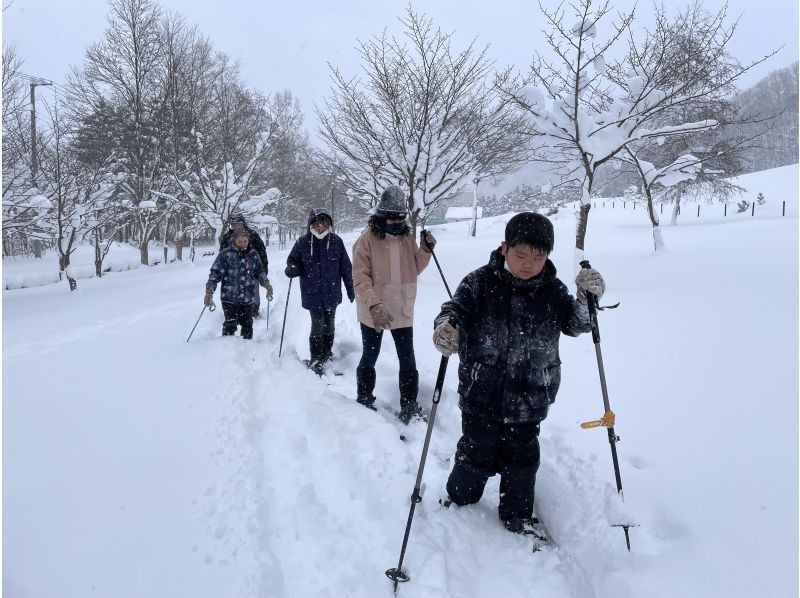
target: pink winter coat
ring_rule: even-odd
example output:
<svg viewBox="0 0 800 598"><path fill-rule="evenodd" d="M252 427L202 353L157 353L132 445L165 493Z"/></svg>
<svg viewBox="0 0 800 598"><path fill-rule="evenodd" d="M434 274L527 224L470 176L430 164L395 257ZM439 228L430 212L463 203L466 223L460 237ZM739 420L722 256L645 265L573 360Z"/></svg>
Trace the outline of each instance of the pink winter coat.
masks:
<svg viewBox="0 0 800 598"><path fill-rule="evenodd" d="M356 295L358 320L367 326L374 327L373 321L369 311L371 306L381 303L393 318L391 329L413 327L414 307L417 289L417 277L429 264L432 254L420 248L412 235L393 236L388 234L381 240L371 230L367 228L353 245L353 282Z"/></svg>

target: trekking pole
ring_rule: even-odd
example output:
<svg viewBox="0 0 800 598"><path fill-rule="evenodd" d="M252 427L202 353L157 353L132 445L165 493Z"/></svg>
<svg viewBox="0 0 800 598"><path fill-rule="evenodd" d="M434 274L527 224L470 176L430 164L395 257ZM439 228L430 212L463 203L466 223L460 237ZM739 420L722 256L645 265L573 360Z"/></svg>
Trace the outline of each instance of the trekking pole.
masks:
<svg viewBox="0 0 800 598"><path fill-rule="evenodd" d="M267 303L267 308L266 329L268 332L269 328L270 307L271 302L268 298Z"/></svg>
<svg viewBox="0 0 800 598"><path fill-rule="evenodd" d="M290 294L293 278L290 278L290 283L288 287L286 302L283 321L279 350L279 357L281 356L283 340L284 340L284 336L286 321L287 314Z"/></svg>
<svg viewBox="0 0 800 598"><path fill-rule="evenodd" d="M580 425L584 430L596 427L606 427L610 446L618 494L624 499L621 477L616 447L616 443L620 441L620 437L615 434L614 426L615 422L615 415L611 409L609 400L600 344L600 336L596 310L602 310L607 308L600 307L596 296L586 291L591 324L593 341L595 347L605 412L601 419L585 422ZM624 524L622 526L625 536L627 548L630 552L629 525ZM591 267L588 259L580 262L581 267L587 269ZM616 308L619 304L609 307Z"/></svg>
<svg viewBox="0 0 800 598"><path fill-rule="evenodd" d="M432 248L429 247L431 253L444 284L445 287L450 298L452 299L452 294L448 285L445 279L442 269L436 256ZM423 228L421 231L421 235L423 238L427 231Z"/></svg>
<svg viewBox="0 0 800 598"><path fill-rule="evenodd" d="M212 299L208 305L204 305L203 309L195 324L190 333L186 341L188 343L205 311L208 308L211 313L216 309L216 305L214 303Z"/></svg>
<svg viewBox="0 0 800 598"><path fill-rule="evenodd" d="M437 410L440 399L448 363L448 357L442 355L433 396L433 400L421 456L414 488L411 495L411 503L400 554L399 561L397 567L388 569L385 573L388 578L394 581L394 592L397 593L398 582L406 582L410 580L410 576L402 570L402 566L407 546L416 505L422 501L422 478ZM452 295L442 272L441 268L438 268L451 300ZM435 255L431 249L432 256L436 259Z"/></svg>

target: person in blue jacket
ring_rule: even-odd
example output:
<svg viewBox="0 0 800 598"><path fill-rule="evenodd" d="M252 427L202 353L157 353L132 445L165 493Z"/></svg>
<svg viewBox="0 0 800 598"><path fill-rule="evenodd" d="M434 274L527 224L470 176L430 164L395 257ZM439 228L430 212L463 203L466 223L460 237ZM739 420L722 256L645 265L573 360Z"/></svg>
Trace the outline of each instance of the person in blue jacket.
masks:
<svg viewBox="0 0 800 598"><path fill-rule="evenodd" d="M341 283L344 283L349 301L353 303L355 296L352 279L352 265L342 239L332 231L333 219L325 209L312 209L308 221L308 233L297 240L288 257L285 273L289 278L299 277L303 308L309 310L311 317L311 328L309 337L310 357L309 366L317 375L322 375L324 363L333 358L332 349L334 341L336 308L342 301Z"/></svg>
<svg viewBox="0 0 800 598"><path fill-rule="evenodd" d="M253 339L253 306L258 298L258 285L263 286L267 291L268 300L272 299L273 291L257 251L250 247L250 232L241 228L233 233L233 240L224 250L220 252L212 265L206 286L204 304L209 305L217 285L221 282L221 300L225 318L222 331L223 336L234 335L240 325L243 339Z"/></svg>

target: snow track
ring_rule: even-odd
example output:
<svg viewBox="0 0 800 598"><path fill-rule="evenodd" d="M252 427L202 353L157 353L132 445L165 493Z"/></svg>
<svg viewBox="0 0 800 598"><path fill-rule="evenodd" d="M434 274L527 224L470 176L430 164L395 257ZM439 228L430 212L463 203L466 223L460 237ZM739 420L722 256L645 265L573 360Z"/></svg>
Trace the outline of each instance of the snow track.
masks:
<svg viewBox="0 0 800 598"><path fill-rule="evenodd" d="M389 596L392 583L383 575L386 569L396 566L427 425L423 421L404 426L383 408L375 413L354 402L354 363L359 357L353 338L337 339L338 364L345 376L315 376L290 354L278 359L275 348L279 332L263 330L263 322L257 324L256 343L242 343L238 338L213 340L219 345L220 383L214 399L226 401L229 412L219 425L219 459L240 461L233 478L223 482L206 505L210 530L217 542L217 554L207 556L207 562L242 561L249 573L237 596ZM564 546L552 546L533 554L530 539L505 532L497 516L497 479L490 480L483 500L475 506L445 509L439 505L459 431L455 395L447 394L440 408L424 476L427 492L417 509L404 567L413 579L402 587L403 596L437 597L526 596L594 597L588 575L579 564L581 558ZM397 408L396 374L379 366L379 402ZM436 373L432 366L424 375L420 397L424 406ZM541 481L540 492L546 498L548 481ZM567 484L552 473L543 478ZM406 443L399 440L400 432L407 436Z"/></svg>

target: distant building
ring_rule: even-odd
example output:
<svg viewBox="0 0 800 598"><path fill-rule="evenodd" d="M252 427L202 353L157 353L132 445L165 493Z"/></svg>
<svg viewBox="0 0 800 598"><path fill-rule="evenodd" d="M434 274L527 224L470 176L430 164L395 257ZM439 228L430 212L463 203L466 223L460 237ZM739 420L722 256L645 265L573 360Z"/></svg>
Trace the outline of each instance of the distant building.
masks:
<svg viewBox="0 0 800 598"><path fill-rule="evenodd" d="M472 206L452 206L447 209L445 216L445 220L448 222L455 222L469 220L472 218L473 209ZM479 206L477 208L477 217L482 219L483 208Z"/></svg>

